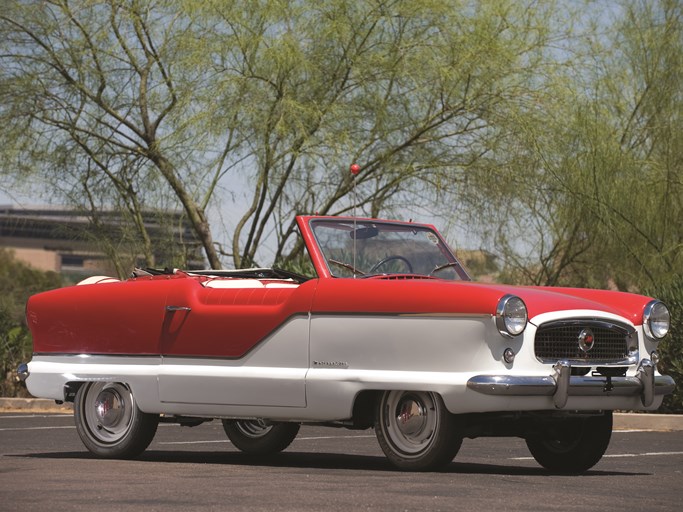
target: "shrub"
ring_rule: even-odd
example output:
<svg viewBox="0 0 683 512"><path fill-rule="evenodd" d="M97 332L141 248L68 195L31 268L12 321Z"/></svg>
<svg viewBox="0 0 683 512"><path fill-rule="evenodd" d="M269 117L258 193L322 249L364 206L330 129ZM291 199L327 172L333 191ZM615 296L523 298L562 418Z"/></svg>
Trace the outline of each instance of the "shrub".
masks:
<svg viewBox="0 0 683 512"><path fill-rule="evenodd" d="M669 282L650 291L649 295L656 297L666 303L671 313L671 330L669 334L660 344L658 351L661 357L658 367L660 372L673 377L677 385L673 394L666 396L660 411L670 413L683 413L683 276L678 276Z"/></svg>
<svg viewBox="0 0 683 512"><path fill-rule="evenodd" d="M27 392L16 376L16 369L20 363L29 361L32 349L32 341L30 333L26 325L24 313L26 302L29 296L39 292L60 287L62 283L60 276L53 272L42 272L16 260L10 252L0 248L0 289L3 293L0 297L0 396L28 396Z"/></svg>

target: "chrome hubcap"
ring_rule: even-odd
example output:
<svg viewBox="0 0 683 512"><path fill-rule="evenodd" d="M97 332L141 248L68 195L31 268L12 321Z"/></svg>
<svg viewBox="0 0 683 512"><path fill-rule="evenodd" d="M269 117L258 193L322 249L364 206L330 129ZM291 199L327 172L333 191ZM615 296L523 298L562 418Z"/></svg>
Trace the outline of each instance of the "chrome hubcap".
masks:
<svg viewBox="0 0 683 512"><path fill-rule="evenodd" d="M102 383L96 382L89 385L82 407L82 411L88 430L93 438L102 443L115 443L121 440L128 432L134 419L135 409L131 391L126 385L119 383Z"/></svg>
<svg viewBox="0 0 683 512"><path fill-rule="evenodd" d="M408 457L419 456L430 447L434 439L434 434L438 426L439 419L436 410L436 400L433 393L425 392L414 392L392 391L385 395L385 401L382 414L381 423L387 441L399 452Z"/></svg>
<svg viewBox="0 0 683 512"><path fill-rule="evenodd" d="M411 395L403 399L399 404L397 412L398 415L396 419L397 423L397 427L401 434L408 438L414 438L418 437L425 427L427 423L427 413L422 402L416 401Z"/></svg>
<svg viewBox="0 0 683 512"><path fill-rule="evenodd" d="M271 424L261 419L255 420L244 420L236 422L236 426L240 433L249 438L259 438L264 436L270 432L272 428Z"/></svg>
<svg viewBox="0 0 683 512"><path fill-rule="evenodd" d="M119 394L115 389L106 389L101 392L95 401L96 416L99 424L103 427L112 427L118 424L125 413L126 407Z"/></svg>

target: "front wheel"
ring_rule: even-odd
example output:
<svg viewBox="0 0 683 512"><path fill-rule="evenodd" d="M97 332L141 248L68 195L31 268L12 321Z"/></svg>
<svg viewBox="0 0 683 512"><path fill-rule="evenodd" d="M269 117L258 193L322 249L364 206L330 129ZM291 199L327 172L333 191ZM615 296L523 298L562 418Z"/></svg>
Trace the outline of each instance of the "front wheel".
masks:
<svg viewBox="0 0 683 512"><path fill-rule="evenodd" d="M300 426L296 423L287 423L269 422L259 419L257 420L223 420L223 427L228 437L235 447L244 452L255 455L267 455L277 453L287 448L297 436Z"/></svg>
<svg viewBox="0 0 683 512"><path fill-rule="evenodd" d="M461 446L462 438L458 434L454 416L446 408L440 395L430 392L400 391L386 391L378 402L375 426L376 435L381 448L392 464L401 470L419 471L436 469L445 465L452 461Z"/></svg>
<svg viewBox="0 0 683 512"><path fill-rule="evenodd" d="M87 449L99 457L129 459L137 456L148 447L155 435L159 420L158 415L144 413L137 407L131 390L126 384L111 382L90 382L82 385L75 396L74 405L74 415L77 432Z"/></svg>
<svg viewBox="0 0 683 512"><path fill-rule="evenodd" d="M607 411L599 415L565 420L563 424L555 427L551 427L546 435L526 439L527 446L535 460L542 466L552 472L562 474L581 474L597 464L604 454L609 444L612 431L612 411Z"/></svg>

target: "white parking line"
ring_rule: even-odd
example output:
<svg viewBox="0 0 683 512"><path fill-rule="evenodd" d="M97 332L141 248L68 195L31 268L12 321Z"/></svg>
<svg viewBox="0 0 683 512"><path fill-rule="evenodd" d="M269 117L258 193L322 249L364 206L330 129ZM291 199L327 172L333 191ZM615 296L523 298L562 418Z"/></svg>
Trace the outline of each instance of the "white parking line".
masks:
<svg viewBox="0 0 683 512"><path fill-rule="evenodd" d="M348 435L346 436L327 436L305 437L297 437L294 441L313 440L339 439L348 439L371 438L375 438L375 435Z"/></svg>
<svg viewBox="0 0 683 512"><path fill-rule="evenodd" d="M0 428L0 431L14 431L37 430L41 430L64 429L75 429L75 426L51 426L49 427L25 427L21 428L17 427L18 428Z"/></svg>
<svg viewBox="0 0 683 512"><path fill-rule="evenodd" d="M300 441L317 440L340 439L348 439L371 438L375 438L375 435L350 435L348 436L326 436L304 437L299 437L295 438L294 442ZM202 444L225 443L230 443L230 440L207 440L203 441L188 441L166 442L159 442L158 445L189 445Z"/></svg>
<svg viewBox="0 0 683 512"><path fill-rule="evenodd" d="M611 454L605 455L602 457L610 458L629 457L652 456L670 456L683 455L683 452L647 452L649 453L631 454Z"/></svg>
<svg viewBox="0 0 683 512"><path fill-rule="evenodd" d="M636 457L659 456L678 456L683 455L683 452L650 452L646 453L642 453L620 454L611 454L603 455L603 458L632 458ZM534 457L516 457L514 458L510 458L507 460L534 460Z"/></svg>
<svg viewBox="0 0 683 512"><path fill-rule="evenodd" d="M0 431L17 431L40 430L65 429L76 429L75 425L69 425L67 426L53 426L31 427L4 427L0 428ZM171 424L160 424L159 427L171 427L177 425Z"/></svg>
<svg viewBox="0 0 683 512"><path fill-rule="evenodd" d="M225 440L213 440L193 441L189 441L167 442L159 442L154 444L163 445L190 445L205 444L228 443L232 443L227 439Z"/></svg>
<svg viewBox="0 0 683 512"><path fill-rule="evenodd" d="M60 415L52 414L43 414L41 415L37 414L33 414L29 415L23 414L24 415L8 416L0 416L0 420L9 419L14 419L37 418L54 418L69 417L73 417L73 414L58 414Z"/></svg>

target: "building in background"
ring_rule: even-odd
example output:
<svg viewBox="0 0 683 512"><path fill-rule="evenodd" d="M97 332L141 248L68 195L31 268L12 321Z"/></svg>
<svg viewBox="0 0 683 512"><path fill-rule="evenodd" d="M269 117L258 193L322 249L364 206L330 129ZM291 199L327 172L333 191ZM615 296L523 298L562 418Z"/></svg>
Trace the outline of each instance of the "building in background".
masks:
<svg viewBox="0 0 683 512"><path fill-rule="evenodd" d="M141 258L136 258L134 246L128 242L130 230L121 214L115 211L98 212L97 226L93 225L92 218L86 213L69 208L35 207L22 208L10 206L0 206L0 247L13 252L15 258L39 270L57 272L76 279L92 275L117 275L111 256L104 248L101 237L97 237L97 231L107 230L108 239L120 242L119 250L123 253L129 252L132 265L143 266ZM156 264L161 267L171 265L182 253L189 269L204 268L199 243L187 221L179 212L149 212L144 215L145 226L150 236L155 253Z"/></svg>

